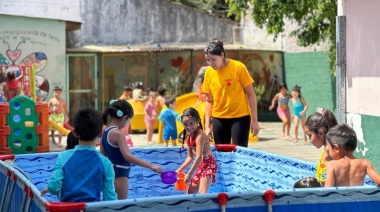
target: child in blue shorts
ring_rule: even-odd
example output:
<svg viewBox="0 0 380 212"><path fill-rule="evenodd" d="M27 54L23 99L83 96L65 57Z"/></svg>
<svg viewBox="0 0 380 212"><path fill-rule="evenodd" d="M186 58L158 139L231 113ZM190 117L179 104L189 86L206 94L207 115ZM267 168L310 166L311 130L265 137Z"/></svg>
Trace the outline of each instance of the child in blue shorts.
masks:
<svg viewBox="0 0 380 212"><path fill-rule="evenodd" d="M164 146L167 147L168 145L169 140L171 140L173 146L176 146L177 135L177 131L176 120L180 122L181 124L181 118L179 114L175 111L174 110L176 107L176 102L175 98L170 97L165 100L165 104L168 108L163 109L160 114L158 118L159 121L163 122L164 126L163 134Z"/></svg>

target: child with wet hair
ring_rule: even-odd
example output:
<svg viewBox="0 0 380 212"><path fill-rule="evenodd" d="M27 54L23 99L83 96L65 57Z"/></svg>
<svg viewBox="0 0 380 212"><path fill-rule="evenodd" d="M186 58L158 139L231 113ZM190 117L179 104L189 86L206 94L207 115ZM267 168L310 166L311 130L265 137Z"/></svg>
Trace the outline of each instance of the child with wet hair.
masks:
<svg viewBox="0 0 380 212"><path fill-rule="evenodd" d="M318 149L322 147L326 147L327 143L326 142L326 135L330 129L338 124L336 118L331 110L324 108L318 108L317 111L310 115L307 119L305 125L305 131L307 136L309 137L310 143L314 145ZM324 149L324 151L321 154L320 158L317 164L316 171L316 176L315 176L322 185L323 186L326 179L326 165L331 159Z"/></svg>
<svg viewBox="0 0 380 212"><path fill-rule="evenodd" d="M294 186L292 187L295 188L315 188L322 187L320 182L318 182L318 180L314 177L305 177L307 178L303 178L295 182Z"/></svg>
<svg viewBox="0 0 380 212"><path fill-rule="evenodd" d="M216 182L216 175L218 168L217 162L212 153L209 138L204 132L202 128L201 120L199 114L197 110L193 108L189 108L184 110L181 119L185 129L182 134L183 138L182 149L183 147L185 140L188 146L187 151L188 155L184 162L177 170L177 172L182 172L192 163L191 168L185 176L185 182L190 184L187 194L194 194L198 193L201 194L208 193L210 187L212 183Z"/></svg>
<svg viewBox="0 0 380 212"><path fill-rule="evenodd" d="M127 199L129 187L129 177L131 166L131 164L148 168L157 173L162 173L162 168L158 166L138 158L131 153L126 140L125 133L121 131L130 121L134 115L133 107L126 101L122 100L110 100L110 106L104 112L102 118L103 118L103 122L106 126L102 138L100 147L101 153L108 157L108 159L112 162L115 175L115 187L118 199Z"/></svg>
<svg viewBox="0 0 380 212"><path fill-rule="evenodd" d="M334 127L330 129L326 136L327 144L326 148L326 152L332 160L328 162L326 169L326 178L325 187L354 186L363 186L364 184L365 176L368 175L378 186L380 183L380 175L373 166L369 160L361 158L356 158L353 154L357 146L357 139L355 131L349 126L345 124L341 124Z"/></svg>

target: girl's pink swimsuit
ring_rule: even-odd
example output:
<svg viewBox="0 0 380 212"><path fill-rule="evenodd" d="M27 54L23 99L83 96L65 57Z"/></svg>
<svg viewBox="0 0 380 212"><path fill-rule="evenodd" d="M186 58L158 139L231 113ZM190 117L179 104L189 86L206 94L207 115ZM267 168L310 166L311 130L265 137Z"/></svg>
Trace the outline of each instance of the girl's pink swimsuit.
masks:
<svg viewBox="0 0 380 212"><path fill-rule="evenodd" d="M153 113L153 111L156 111L157 109L156 105L151 102L148 102L145 106L145 111L146 113L144 117L144 122L147 123L155 123L155 119L151 120L150 117L152 117Z"/></svg>
<svg viewBox="0 0 380 212"><path fill-rule="evenodd" d="M217 162L216 161L212 154L204 156L196 171L192 179L192 183L197 184L199 184L201 178L212 178L212 183L216 182L216 175L218 168ZM192 135L188 135L186 141L189 147L196 147L196 144L195 139ZM192 134L197 135L198 129ZM206 144L204 145L208 144L210 143L204 143Z"/></svg>

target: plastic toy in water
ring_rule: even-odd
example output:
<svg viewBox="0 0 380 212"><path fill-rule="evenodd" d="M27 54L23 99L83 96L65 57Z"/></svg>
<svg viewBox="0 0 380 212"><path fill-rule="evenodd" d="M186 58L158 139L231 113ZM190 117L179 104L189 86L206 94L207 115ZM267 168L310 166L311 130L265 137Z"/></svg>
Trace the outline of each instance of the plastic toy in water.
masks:
<svg viewBox="0 0 380 212"><path fill-rule="evenodd" d="M174 184L177 180L177 178L178 174L174 171L166 171L161 173L161 181L166 184Z"/></svg>
<svg viewBox="0 0 380 212"><path fill-rule="evenodd" d="M185 184L184 177L185 179L185 173L181 172L179 172L178 175L178 179L176 183L175 184L175 188L180 191L184 191L187 190L188 186L186 182Z"/></svg>

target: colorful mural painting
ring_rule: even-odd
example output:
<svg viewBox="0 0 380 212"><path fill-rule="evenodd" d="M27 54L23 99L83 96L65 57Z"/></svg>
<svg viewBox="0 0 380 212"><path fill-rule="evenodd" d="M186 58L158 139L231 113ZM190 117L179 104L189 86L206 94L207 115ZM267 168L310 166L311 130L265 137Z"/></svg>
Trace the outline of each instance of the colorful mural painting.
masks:
<svg viewBox="0 0 380 212"><path fill-rule="evenodd" d="M193 84L195 79L201 70L208 66L203 51L197 50L187 50L179 51L167 50L159 52L139 52L127 53L116 55L112 54L103 57L104 61L104 76L103 80L105 86L102 93L105 97L116 98L121 94L123 86L127 85L132 86L136 82L143 82L144 89L151 88L156 89L160 84L166 87L169 95L178 96L193 90ZM282 80L283 67L282 52L268 51L244 50L227 50L226 54L228 58L239 60L244 63L255 82L254 87L257 97L259 110L268 110L269 104L273 96L277 91L277 83Z"/></svg>
<svg viewBox="0 0 380 212"><path fill-rule="evenodd" d="M29 69L33 69L37 73L43 70L47 63L47 59L46 55L42 52L35 52L30 54L23 59L21 61L19 64L15 64L15 61L19 59L22 54L22 50L18 48L23 43L27 42L25 39L19 42L17 46L12 50L9 43L5 40L1 38L2 44L6 44L7 48L5 52L6 55L10 61L9 61L0 53L0 64L1 70L0 70L2 78L0 81L0 93L4 102L8 98L5 96L3 91L3 87L6 83L6 76L9 72L13 72L16 77L21 82L20 87L22 91L21 93L28 96L31 96L31 92L29 89ZM36 75L36 82L37 96L39 100L45 100L49 91L49 83L45 77L40 75Z"/></svg>
<svg viewBox="0 0 380 212"><path fill-rule="evenodd" d="M30 84L29 70L33 67L36 77L36 94L38 99L42 101L47 100L52 95L50 89L51 85L58 84L64 85L66 82L64 61L65 63L65 23L53 20L38 19L32 18L0 15L0 91L0 95L5 81L5 77L7 73L14 73L20 82L19 86L25 95L30 96L31 93L29 84Z"/></svg>

